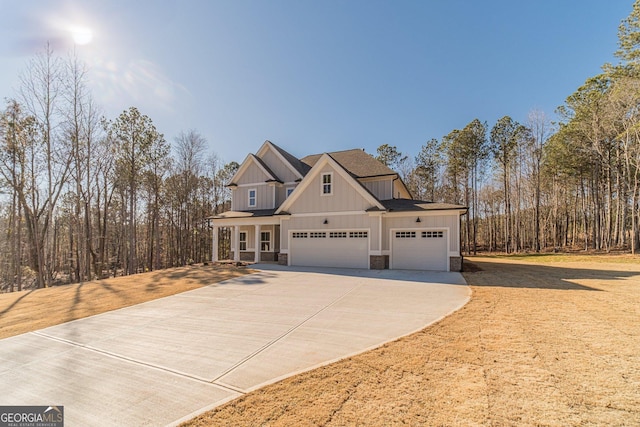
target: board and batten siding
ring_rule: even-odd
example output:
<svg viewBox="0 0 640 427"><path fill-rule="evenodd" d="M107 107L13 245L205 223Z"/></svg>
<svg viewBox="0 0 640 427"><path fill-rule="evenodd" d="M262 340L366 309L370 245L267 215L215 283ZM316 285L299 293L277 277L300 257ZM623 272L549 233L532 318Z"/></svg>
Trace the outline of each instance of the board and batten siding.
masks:
<svg viewBox="0 0 640 427"><path fill-rule="evenodd" d="M298 179L298 178L290 168L281 160L279 156L274 153L270 148L261 156L261 160L267 165L276 176L279 179L283 182L293 182Z"/></svg>
<svg viewBox="0 0 640 427"><path fill-rule="evenodd" d="M242 174L235 183L239 185L259 183L264 183L271 178L253 161L247 167Z"/></svg>
<svg viewBox="0 0 640 427"><path fill-rule="evenodd" d="M288 210L289 213L307 213L328 212L361 211L368 209L373 206L355 189L352 183L347 182L340 174L329 165L326 165L307 187L304 191L294 202ZM332 187L333 195L321 195L321 182L323 173L332 173L333 178Z"/></svg>
<svg viewBox="0 0 640 427"><path fill-rule="evenodd" d="M320 214L317 216L289 217L281 222L281 249L288 250L289 231L296 231L301 230L308 231L312 230L316 231L343 231L366 230L369 232L370 250L375 251L379 250L378 245L379 240L378 235L379 231L378 227L379 221L379 217L373 217L363 213L362 215L335 215L323 216ZM324 224L325 218L329 224Z"/></svg>
<svg viewBox="0 0 640 427"><path fill-rule="evenodd" d="M387 200L393 198L393 179L386 179L384 180L366 181L362 182L363 186L367 189L380 200Z"/></svg>
<svg viewBox="0 0 640 427"><path fill-rule="evenodd" d="M263 183L253 186L239 187L232 190L233 204L233 209L236 211L240 211L264 209L271 209L275 208L274 203L274 188L270 185ZM250 189L255 189L257 198L255 207L248 207L248 197Z"/></svg>
<svg viewBox="0 0 640 427"><path fill-rule="evenodd" d="M450 233L449 252L455 253L459 253L460 247L460 243L457 238L459 225L459 216L458 212L447 215L421 215L417 211L415 216L399 217L387 217L383 216L383 237L382 235L383 250L390 250L389 240L391 229L404 229L402 228L412 229L448 228ZM421 222L417 224L416 219L420 216Z"/></svg>

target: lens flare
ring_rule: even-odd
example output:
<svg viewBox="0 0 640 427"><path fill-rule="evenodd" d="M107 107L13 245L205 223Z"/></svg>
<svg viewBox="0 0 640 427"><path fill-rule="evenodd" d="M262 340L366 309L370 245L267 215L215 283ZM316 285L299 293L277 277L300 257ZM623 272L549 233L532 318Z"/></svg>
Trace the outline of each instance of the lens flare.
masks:
<svg viewBox="0 0 640 427"><path fill-rule="evenodd" d="M75 27L70 30L74 43L78 45L87 45L92 41L93 37L93 33L91 29L84 27Z"/></svg>

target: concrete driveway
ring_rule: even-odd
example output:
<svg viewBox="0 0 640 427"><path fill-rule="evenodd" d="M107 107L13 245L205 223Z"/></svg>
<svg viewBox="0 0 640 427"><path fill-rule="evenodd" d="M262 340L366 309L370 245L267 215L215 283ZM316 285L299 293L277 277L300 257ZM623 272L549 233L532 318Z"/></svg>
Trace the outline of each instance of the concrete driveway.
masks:
<svg viewBox="0 0 640 427"><path fill-rule="evenodd" d="M469 299L470 291L460 273L412 272L408 271L286 268L273 265L260 265L259 272L180 294L6 339L0 341L0 405L63 405L67 426L162 425L176 424L252 390L286 377L366 350L421 329L464 305Z"/></svg>

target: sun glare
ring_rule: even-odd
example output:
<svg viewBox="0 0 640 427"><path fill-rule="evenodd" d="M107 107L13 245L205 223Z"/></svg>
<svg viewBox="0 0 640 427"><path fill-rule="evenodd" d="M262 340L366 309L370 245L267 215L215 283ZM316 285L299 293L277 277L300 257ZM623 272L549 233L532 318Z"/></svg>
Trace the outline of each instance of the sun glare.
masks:
<svg viewBox="0 0 640 427"><path fill-rule="evenodd" d="M73 39L75 44L80 45L84 45L88 44L92 41L93 37L93 33L90 28L82 27L75 27L70 30Z"/></svg>

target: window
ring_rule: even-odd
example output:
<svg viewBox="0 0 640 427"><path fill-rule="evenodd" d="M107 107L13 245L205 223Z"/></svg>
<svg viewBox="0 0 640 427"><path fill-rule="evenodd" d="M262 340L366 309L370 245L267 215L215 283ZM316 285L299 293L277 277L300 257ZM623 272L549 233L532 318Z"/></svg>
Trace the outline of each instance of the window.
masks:
<svg viewBox="0 0 640 427"><path fill-rule="evenodd" d="M353 232L353 231L349 233L349 237L352 238L367 238L368 236L368 232L366 231L361 231Z"/></svg>
<svg viewBox="0 0 640 427"><path fill-rule="evenodd" d="M399 231L395 233L395 237L398 238L416 238L416 232L414 231Z"/></svg>
<svg viewBox="0 0 640 427"><path fill-rule="evenodd" d="M248 206L251 207L256 207L256 200L257 198L256 193L257 195L256 189L252 189L248 190Z"/></svg>
<svg viewBox="0 0 640 427"><path fill-rule="evenodd" d="M332 195L332 173L323 173L321 176L321 194L324 195Z"/></svg>
<svg viewBox="0 0 640 427"><path fill-rule="evenodd" d="M329 235L330 238L346 238L347 236L347 232L330 232Z"/></svg>
<svg viewBox="0 0 640 427"><path fill-rule="evenodd" d="M442 238L444 237L443 232L444 231L423 231L422 234L422 238Z"/></svg>
<svg viewBox="0 0 640 427"><path fill-rule="evenodd" d="M260 250L264 252L269 252L271 247L271 240L270 238L271 234L270 230L265 232L261 232L260 239Z"/></svg>
<svg viewBox="0 0 640 427"><path fill-rule="evenodd" d="M310 238L326 238L326 232L310 232L309 235Z"/></svg>
<svg viewBox="0 0 640 427"><path fill-rule="evenodd" d="M239 235L239 250L242 251L246 251L247 249L247 233L245 232L240 232Z"/></svg>
<svg viewBox="0 0 640 427"><path fill-rule="evenodd" d="M286 198L288 198L293 191L294 191L295 187L291 187L286 189Z"/></svg>
<svg viewBox="0 0 640 427"><path fill-rule="evenodd" d="M308 236L306 232L293 232L292 234L292 238L307 238Z"/></svg>

